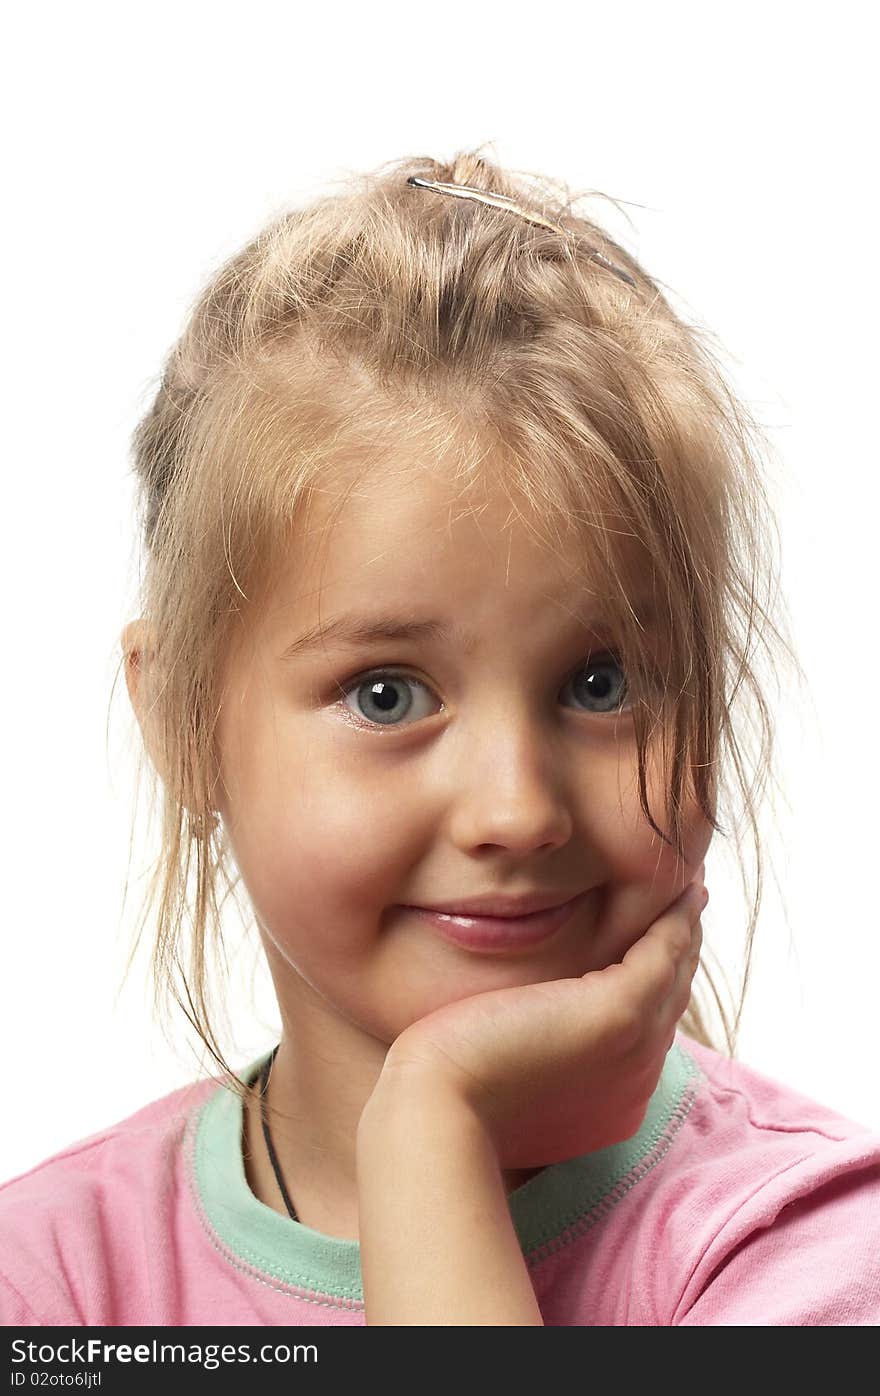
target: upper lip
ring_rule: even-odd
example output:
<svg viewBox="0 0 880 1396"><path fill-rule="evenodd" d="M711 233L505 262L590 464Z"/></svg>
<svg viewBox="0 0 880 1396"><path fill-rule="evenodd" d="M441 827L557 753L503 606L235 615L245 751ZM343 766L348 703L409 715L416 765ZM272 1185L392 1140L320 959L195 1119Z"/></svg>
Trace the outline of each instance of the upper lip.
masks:
<svg viewBox="0 0 880 1396"><path fill-rule="evenodd" d="M458 898L446 904L417 904L419 908L451 915L493 916L511 918L528 915L541 911L560 907L581 894L562 894L534 892L515 897L504 897L497 894L490 894L464 899Z"/></svg>

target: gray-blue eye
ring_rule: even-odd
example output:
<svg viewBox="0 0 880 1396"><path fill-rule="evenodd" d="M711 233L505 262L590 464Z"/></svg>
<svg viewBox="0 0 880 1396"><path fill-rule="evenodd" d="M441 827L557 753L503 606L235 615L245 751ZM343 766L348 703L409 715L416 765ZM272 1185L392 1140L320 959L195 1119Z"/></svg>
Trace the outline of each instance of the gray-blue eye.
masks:
<svg viewBox="0 0 880 1396"><path fill-rule="evenodd" d="M385 727L403 725L397 720L408 716L416 705L408 691L410 685L424 694L430 693L427 686L415 677L389 670L379 670L358 678L351 684L339 688L347 707L359 718L367 719L368 723ZM589 659L565 685L576 687L578 700L587 704L585 711L596 716L620 714L628 687L619 658L615 653L605 652ZM356 708L350 707L347 701L350 695L355 695ZM428 710L416 714L416 719L429 715ZM622 677L614 679L614 671Z"/></svg>
<svg viewBox="0 0 880 1396"><path fill-rule="evenodd" d="M585 694L587 699L603 706L592 710L601 713L617 713L621 711L623 702L629 690L619 656L611 652L606 652L593 657L579 670L572 681ZM622 677L622 682L608 677L608 673L616 670ZM585 677L586 682L582 684L577 681ZM598 679L592 677L586 678L598 674Z"/></svg>
<svg viewBox="0 0 880 1396"><path fill-rule="evenodd" d="M355 716L364 717L381 726L398 725L395 719L408 714L414 703L407 696L407 685L412 685L427 693L427 687L418 680L412 677L387 671L378 671L357 680L342 691L345 699L350 694L355 694L359 702ZM362 707L360 697L365 694Z"/></svg>

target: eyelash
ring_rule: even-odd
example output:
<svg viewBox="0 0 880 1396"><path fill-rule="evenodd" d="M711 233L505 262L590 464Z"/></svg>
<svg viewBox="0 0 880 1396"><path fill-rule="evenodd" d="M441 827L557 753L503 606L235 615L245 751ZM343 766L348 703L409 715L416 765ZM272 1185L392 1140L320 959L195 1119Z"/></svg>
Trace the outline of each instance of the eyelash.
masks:
<svg viewBox="0 0 880 1396"><path fill-rule="evenodd" d="M335 684L335 690L341 695L340 704L352 693L372 680L381 679L405 679L429 691L429 686L415 676L394 668L377 668L360 673L345 681ZM367 731L391 731L413 726L421 719L416 719L416 723L377 723L347 709L352 725ZM582 673L604 662L611 661L624 673L620 655L615 651L606 650L589 656L584 665L574 671L565 684ZM606 713L592 713L582 709L586 716L602 718L619 717L629 709L621 706ZM627 688L624 674L624 698L621 702L625 700Z"/></svg>

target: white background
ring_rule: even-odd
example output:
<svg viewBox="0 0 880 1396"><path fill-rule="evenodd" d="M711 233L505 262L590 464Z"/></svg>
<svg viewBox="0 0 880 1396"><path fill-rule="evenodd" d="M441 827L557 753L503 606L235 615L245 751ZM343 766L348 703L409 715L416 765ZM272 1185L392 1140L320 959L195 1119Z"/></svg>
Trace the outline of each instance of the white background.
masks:
<svg viewBox="0 0 880 1396"><path fill-rule="evenodd" d="M771 861L739 1054L748 1064L880 1129L876 1034L880 919L876 910L877 354L874 65L863 4L589 5L516 12L502 5L319 7L318 19L294 4L151 4L147 6L29 5L7 20L3 81L4 177L3 651L2 724L5 751L0 1017L7 1092L0 1173L6 1179L199 1074L184 1023L169 1044L151 1018L144 954L123 990L120 979L152 850L137 819L128 902L122 905L132 817L135 730L121 673L111 702L121 626L135 613L138 561L128 443L161 364L203 279L274 213L318 194L330 180L409 154L444 158L487 141L489 157L624 199L634 226L609 211L609 227L728 350L731 378L769 432L782 466L772 486L783 529L783 589L810 692L787 691L774 707L785 805L765 827ZM276 1039L277 1024L269 981L258 968L252 1003L249 950L234 961L228 1058L243 1065ZM746 913L731 851L716 838L709 856L705 935L734 971Z"/></svg>

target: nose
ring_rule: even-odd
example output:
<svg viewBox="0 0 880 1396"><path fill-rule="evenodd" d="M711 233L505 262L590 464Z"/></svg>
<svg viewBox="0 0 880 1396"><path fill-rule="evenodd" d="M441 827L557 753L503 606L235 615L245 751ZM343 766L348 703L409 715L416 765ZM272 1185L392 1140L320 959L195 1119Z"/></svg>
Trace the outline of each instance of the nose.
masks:
<svg viewBox="0 0 880 1396"><path fill-rule="evenodd" d="M501 752L496 742L490 751L484 746L480 760L469 757L470 772L459 788L460 793L454 807L453 836L461 847L472 850L483 845L502 847L520 855L565 844L571 837L574 824L569 790L559 767L531 735L516 743L509 739Z"/></svg>

